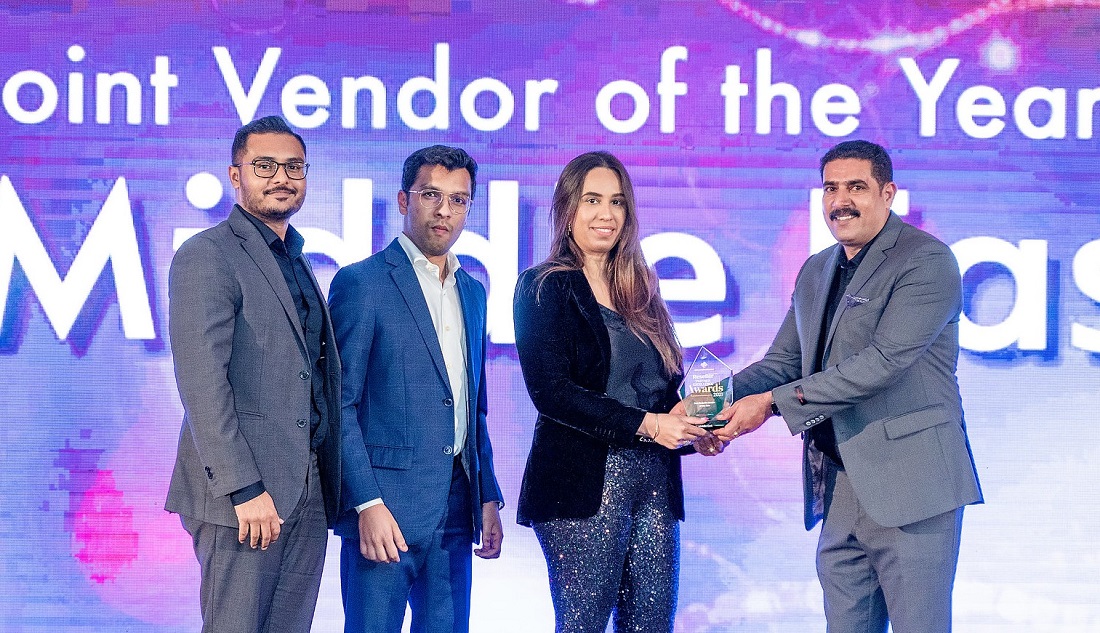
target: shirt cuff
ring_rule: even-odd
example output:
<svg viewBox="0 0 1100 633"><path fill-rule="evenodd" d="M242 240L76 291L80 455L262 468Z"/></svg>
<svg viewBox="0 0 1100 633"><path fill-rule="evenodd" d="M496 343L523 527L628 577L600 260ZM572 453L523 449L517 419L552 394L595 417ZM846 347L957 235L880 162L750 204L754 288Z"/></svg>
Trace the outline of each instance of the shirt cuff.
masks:
<svg viewBox="0 0 1100 633"><path fill-rule="evenodd" d="M377 498L356 506L355 507L357 514L368 508L373 506L382 504L383 500L381 498Z"/></svg>
<svg viewBox="0 0 1100 633"><path fill-rule="evenodd" d="M266 490L261 480L229 494L232 505L237 506L253 499L263 494Z"/></svg>

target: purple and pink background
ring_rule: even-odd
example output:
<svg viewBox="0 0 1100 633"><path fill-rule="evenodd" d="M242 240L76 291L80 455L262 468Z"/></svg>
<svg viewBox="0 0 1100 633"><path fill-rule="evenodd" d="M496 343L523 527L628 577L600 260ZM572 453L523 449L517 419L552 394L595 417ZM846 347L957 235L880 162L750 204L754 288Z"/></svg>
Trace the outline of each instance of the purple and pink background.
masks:
<svg viewBox="0 0 1100 633"><path fill-rule="evenodd" d="M764 353L787 307L795 273L807 255L829 244L814 215L818 157L840 139L864 138L884 144L894 157L900 214L952 245L965 271L966 304L959 372L969 434L988 503L967 509L955 598L955 628L970 632L1100 631L1100 555L1092 537L1100 516L1095 404L1100 383L1100 1L857 2L369 0L61 0L31 3L0 2L0 632L181 632L198 630L197 564L178 518L162 511L181 415L167 338L167 269L179 240L226 217L234 199L225 174L233 131L255 115L282 114L305 136L311 167L306 205L293 224L304 231L323 287L339 267L383 248L401 229L395 203L401 162L412 150L438 142L464 146L480 163L478 195L458 252L491 291L490 426L506 501L504 553L498 561L475 561L474 631L551 631L553 619L542 556L531 531L514 524L515 500L534 420L512 344L510 306L515 274L546 256L548 204L559 169L579 152L607 148L625 161L634 179L647 255L657 268L685 347L706 344L736 370ZM775 420L717 457L685 460L687 500L677 632L824 630L821 596L813 565L816 533L802 530L798 440ZM333 540L313 630L341 630L337 545Z"/></svg>

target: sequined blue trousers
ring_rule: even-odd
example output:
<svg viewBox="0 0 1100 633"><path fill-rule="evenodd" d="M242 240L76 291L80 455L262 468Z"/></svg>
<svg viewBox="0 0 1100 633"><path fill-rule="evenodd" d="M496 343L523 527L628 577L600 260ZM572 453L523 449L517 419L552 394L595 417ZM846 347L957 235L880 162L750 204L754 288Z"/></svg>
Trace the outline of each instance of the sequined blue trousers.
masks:
<svg viewBox="0 0 1100 633"><path fill-rule="evenodd" d="M668 497L669 455L656 447L611 448L608 455L601 507L595 516L582 519L558 519L532 524L546 558L557 633L603 633L612 614L616 633L672 633L676 605L679 569L679 524L671 510Z"/></svg>

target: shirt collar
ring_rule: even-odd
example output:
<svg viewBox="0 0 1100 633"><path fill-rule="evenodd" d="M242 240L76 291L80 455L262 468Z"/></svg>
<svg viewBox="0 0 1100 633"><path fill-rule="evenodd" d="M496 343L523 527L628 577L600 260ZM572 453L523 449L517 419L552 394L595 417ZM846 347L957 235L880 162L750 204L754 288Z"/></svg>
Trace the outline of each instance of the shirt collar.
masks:
<svg viewBox="0 0 1100 633"><path fill-rule="evenodd" d="M838 262L839 267L854 269L858 267L869 250L874 243L883 232L885 228L885 224L880 230L868 243L864 245L854 257L849 260L842 245L838 244L840 251Z"/></svg>
<svg viewBox="0 0 1100 633"><path fill-rule="evenodd" d="M439 268L428 259L409 237L402 232L398 237L398 242L415 268L419 267L430 272L438 278ZM461 265L456 255L452 252L448 250L447 257L447 280L454 279L455 274Z"/></svg>
<svg viewBox="0 0 1100 633"><path fill-rule="evenodd" d="M265 242L273 250L281 254L286 254L291 260L301 255L304 248L304 237L292 226L288 224L285 240L281 239L275 232L260 219L241 208L243 215L257 228Z"/></svg>

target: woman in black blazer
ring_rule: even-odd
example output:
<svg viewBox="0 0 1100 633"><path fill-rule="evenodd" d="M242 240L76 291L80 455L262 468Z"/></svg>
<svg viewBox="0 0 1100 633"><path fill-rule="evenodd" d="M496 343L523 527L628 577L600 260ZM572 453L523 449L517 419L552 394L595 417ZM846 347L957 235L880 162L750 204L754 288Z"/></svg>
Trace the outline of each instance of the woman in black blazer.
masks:
<svg viewBox="0 0 1100 633"><path fill-rule="evenodd" d="M607 152L592 152L577 157L566 166L557 183L551 210L552 244L548 260L522 273L516 290L514 312L518 353L526 385L539 415L523 479L518 508L518 522L534 528L547 561L558 632L602 632L614 610L616 631L672 632L678 580L679 520L685 518L679 452L719 453L725 446L698 426L700 419L666 413L677 403L682 359L667 308L659 295L656 275L647 267L641 253L633 188L623 163Z"/></svg>

